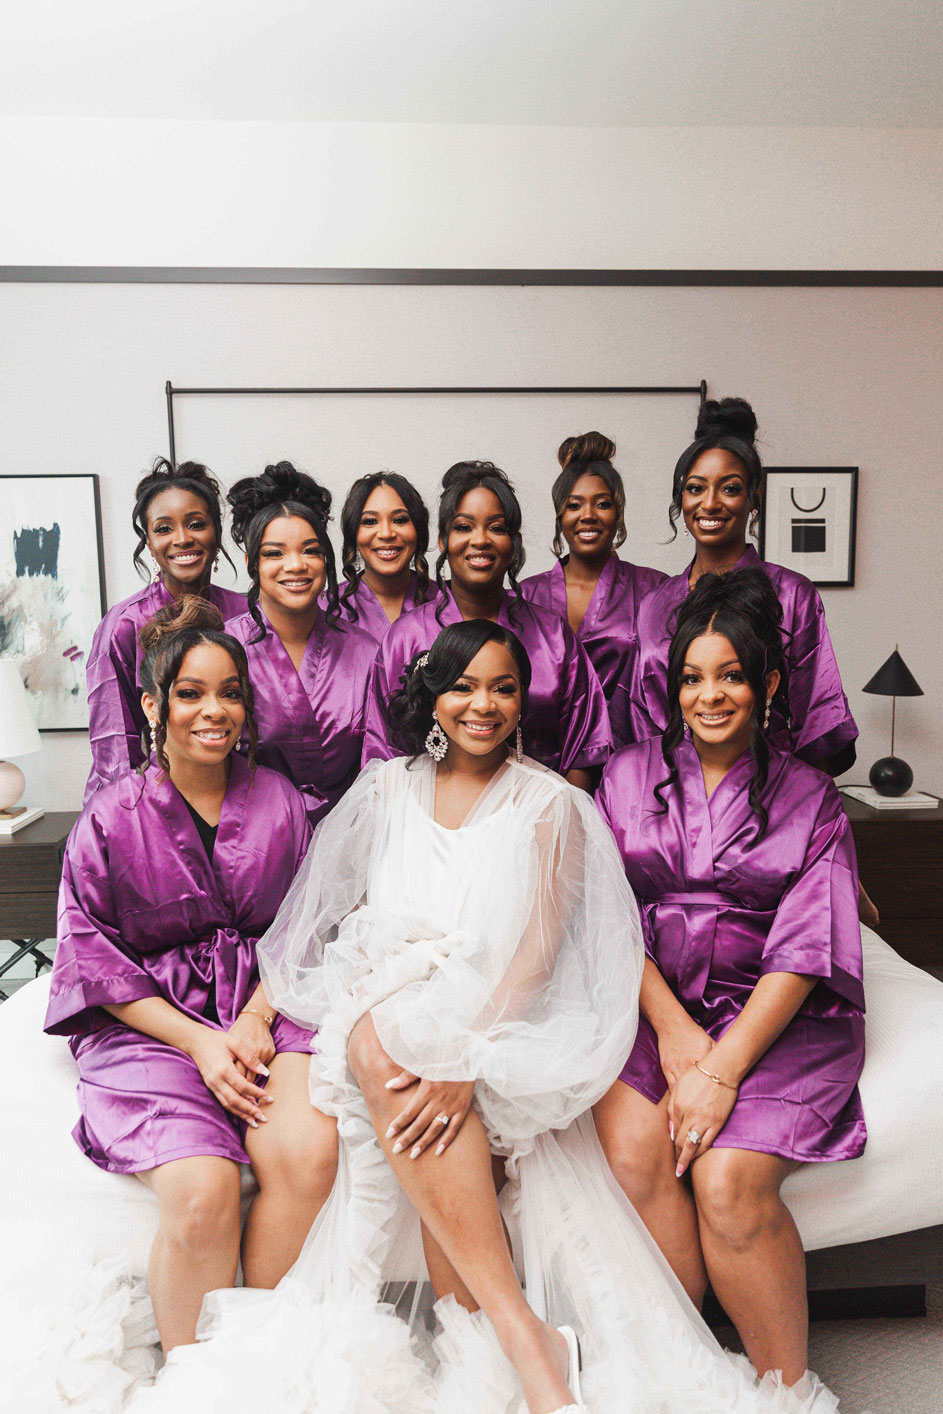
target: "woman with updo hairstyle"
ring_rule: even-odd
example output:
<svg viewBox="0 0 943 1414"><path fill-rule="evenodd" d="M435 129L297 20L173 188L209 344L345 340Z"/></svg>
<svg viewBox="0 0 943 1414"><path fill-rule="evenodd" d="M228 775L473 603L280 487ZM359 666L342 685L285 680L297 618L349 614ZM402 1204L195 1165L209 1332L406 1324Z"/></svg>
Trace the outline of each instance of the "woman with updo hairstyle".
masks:
<svg viewBox="0 0 943 1414"><path fill-rule="evenodd" d="M335 1125L312 1107L306 1094L312 1034L273 1010L260 984L256 942L271 924L307 849L311 833L304 800L286 778L255 763L253 696L244 647L223 629L219 612L198 596L186 596L153 617L141 630L142 766L98 790L70 834L63 863L57 945L45 1031L67 1036L79 1070L77 1144L92 1162L108 1172L137 1175L157 1196L160 1222L150 1258L149 1290L165 1352L193 1341L204 1294L234 1284L240 1256L247 1286L273 1287L290 1267L333 1182L336 1159ZM259 1184L240 1242L240 1166L249 1163ZM234 750L244 732L250 745L246 760Z"/></svg>
<svg viewBox="0 0 943 1414"><path fill-rule="evenodd" d="M566 619L590 658L606 697L614 740L617 746L632 740L630 724L630 689L637 646L636 619L640 601L667 577L660 571L621 559L616 552L626 539L625 492L621 476L612 463L616 444L596 431L565 439L557 454L562 469L551 490L555 514L554 552L558 563L550 570L524 579L520 590L527 600Z"/></svg>
<svg viewBox="0 0 943 1414"><path fill-rule="evenodd" d="M442 627L473 619L488 619L514 631L523 644L531 665L531 687L521 725L526 753L584 788L590 789L612 746L605 697L591 662L569 625L558 615L526 601L517 580L524 563L521 507L507 475L491 462L459 462L445 472L438 512L438 556L435 567L436 598L399 618L381 642L368 689L364 760L391 757L406 749L387 718L385 705L408 662L429 647Z"/></svg>
<svg viewBox="0 0 943 1414"><path fill-rule="evenodd" d="M141 659L138 637L141 627L161 609L172 605L185 594L197 594L218 609L224 620L245 609L245 595L216 585L211 579L221 555L232 565L224 546L219 485L204 465L188 461L176 466L160 457L136 487L131 523L138 539L132 558L136 571L149 581L143 588L110 608L95 632L87 664L90 744L93 762L84 794L86 804L96 789L142 763L141 734L146 724L141 707L139 671ZM153 567L152 580L142 557L146 548Z"/></svg>
<svg viewBox="0 0 943 1414"><path fill-rule="evenodd" d="M832 778L791 753L772 733L778 706L789 697L788 656L781 638L782 607L771 577L758 567L703 574L677 611L667 662L668 721L663 734L615 753L605 770L596 803L613 832L642 913L647 955L641 988L639 1033L619 1080L596 1109L597 1129L613 1172L695 1303L702 1300L708 1279L760 1373L776 1368L792 1384L806 1369L808 1320L803 1249L795 1224L779 1195L781 1183L797 1165L848 1160L861 1154L867 1136L857 1084L864 1062L864 1002L856 859L851 829Z"/></svg>
<svg viewBox="0 0 943 1414"><path fill-rule="evenodd" d="M331 493L286 461L268 466L261 475L240 480L229 493L234 539L244 552L251 582L247 611L227 623L227 629L245 646L257 704L259 761L285 775L303 793L312 825L331 809L356 776L360 766L366 681L376 652L376 644L368 631L339 619L336 568L328 530Z"/></svg>
<svg viewBox="0 0 943 1414"><path fill-rule="evenodd" d="M682 573L666 580L646 597L638 613L639 645L632 688L631 721L635 740L662 733L668 720L666 667L672 615L704 573L725 573L734 568L759 567L768 575L783 608L782 634L789 681L788 698L773 717L773 730L800 757L833 775L843 774L854 763L857 728L844 693L820 595L810 580L798 572L760 560L755 547L746 541L757 522L763 490L763 471L755 443L758 422L749 403L739 397L705 401L699 413L694 440L676 463L669 518L674 532L679 516L695 542L695 558Z"/></svg>
<svg viewBox="0 0 943 1414"><path fill-rule="evenodd" d="M418 491L405 477L387 470L361 476L350 488L341 513L342 547L342 567L346 584L339 598L342 617L369 632L378 644L400 615L425 602L430 588L426 554L429 542L429 513Z"/></svg>
<svg viewBox="0 0 943 1414"><path fill-rule="evenodd" d="M530 676L526 646L511 628L482 617L447 624L407 665L387 707L407 754L370 764L322 825L259 953L265 992L279 1010L318 1034L310 1071L313 1102L336 1118L341 1151L335 1187L290 1275L273 1293L215 1293L202 1324L202 1340L158 1379L150 1401L156 1414L197 1407L209 1388L219 1410L268 1401L285 1414L321 1409L565 1414L584 1409L581 1379L596 1411L621 1411L827 1414L835 1400L814 1381L794 1400L774 1378L759 1385L747 1362L724 1353L679 1286L606 1167L591 1112L614 1084L634 1039L645 956L639 913L612 835L587 795L527 756L520 739ZM831 782L799 763L825 790Z"/></svg>

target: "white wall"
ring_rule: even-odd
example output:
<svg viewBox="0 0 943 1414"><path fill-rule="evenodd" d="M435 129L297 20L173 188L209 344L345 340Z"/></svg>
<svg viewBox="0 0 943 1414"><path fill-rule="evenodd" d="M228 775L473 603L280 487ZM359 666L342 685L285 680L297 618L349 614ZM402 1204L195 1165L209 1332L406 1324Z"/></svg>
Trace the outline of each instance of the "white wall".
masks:
<svg viewBox="0 0 943 1414"><path fill-rule="evenodd" d="M943 131L926 128L600 128L422 124L135 120L0 117L0 264L364 267L931 269L943 267L939 193L943 186Z"/></svg>
<svg viewBox="0 0 943 1414"><path fill-rule="evenodd" d="M1 287L0 437L4 472L97 471L102 478L107 582L111 601L134 589L127 522L134 480L151 455L167 450L163 383L196 384L696 383L703 375L714 394L742 393L753 401L761 421L762 453L767 464L860 465L857 587L823 593L848 695L862 731L856 780L888 749L889 702L859 691L897 642L927 696L898 704L899 751L913 764L919 786L943 792L943 656L939 653L943 571L938 541L941 374L939 351L943 290L565 289L8 285ZM256 414L245 404L181 404L178 454L205 457L226 481L261 457L291 453L338 489L379 462L376 410L345 405L328 432L303 423L301 410L269 401ZM675 570L683 563L686 544L661 545L672 467L693 419L694 401L652 404L639 433L620 445L617 460L629 481L633 557ZM390 417L390 443L406 473L417 466L427 482L453 445L461 456L482 419L476 456L521 449L520 409L483 407L457 411L455 427L421 406L412 421ZM546 437L532 430L533 452L518 451L506 469L521 482L535 569L546 564L547 494L559 432L590 412L548 406ZM86 738L45 736L42 756L24 759L30 795L52 809L77 807L89 762ZM266 418L275 445L253 444ZM627 411L612 409L612 424L629 427Z"/></svg>

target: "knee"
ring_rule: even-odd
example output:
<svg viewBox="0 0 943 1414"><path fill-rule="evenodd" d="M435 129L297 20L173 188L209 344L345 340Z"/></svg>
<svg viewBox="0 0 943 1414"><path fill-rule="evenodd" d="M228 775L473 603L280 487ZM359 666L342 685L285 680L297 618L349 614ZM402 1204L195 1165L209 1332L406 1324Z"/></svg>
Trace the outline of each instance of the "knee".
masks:
<svg viewBox="0 0 943 1414"><path fill-rule="evenodd" d="M778 1193L755 1181L739 1162L740 1154L738 1150L722 1150L709 1154L715 1161L708 1166L697 1160L692 1169L693 1188L699 1220L719 1242L735 1251L742 1251L752 1247L762 1235L776 1226L782 1206Z"/></svg>
<svg viewBox="0 0 943 1414"><path fill-rule="evenodd" d="M320 1208L330 1194L337 1173L338 1143L336 1130L332 1129L325 1134L303 1138L279 1146L274 1152L267 1154L265 1164L258 1167L257 1175L261 1189L277 1188L290 1195L293 1202L307 1208Z"/></svg>
<svg viewBox="0 0 943 1414"><path fill-rule="evenodd" d="M386 1083L400 1072L384 1051L372 1025L359 1024L355 1029L348 1042L348 1064L362 1092L369 1102L381 1098L389 1098L391 1092L386 1089Z"/></svg>
<svg viewBox="0 0 943 1414"><path fill-rule="evenodd" d="M213 1250L233 1239L238 1239L240 1211L240 1193L238 1169L233 1165L232 1175L211 1176L182 1183L161 1205L161 1230L164 1237L189 1252Z"/></svg>
<svg viewBox="0 0 943 1414"><path fill-rule="evenodd" d="M600 1136L605 1155L611 1171L618 1184L634 1206L641 1207L656 1200L665 1187L675 1182L669 1156L666 1160L664 1147L643 1140L636 1136L620 1134L615 1136Z"/></svg>

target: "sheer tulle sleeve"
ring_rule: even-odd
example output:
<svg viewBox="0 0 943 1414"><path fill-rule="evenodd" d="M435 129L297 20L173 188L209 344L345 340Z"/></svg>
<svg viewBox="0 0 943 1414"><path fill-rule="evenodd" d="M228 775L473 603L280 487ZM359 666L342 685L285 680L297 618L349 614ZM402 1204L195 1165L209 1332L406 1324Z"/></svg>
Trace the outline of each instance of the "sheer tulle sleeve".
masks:
<svg viewBox="0 0 943 1414"><path fill-rule="evenodd" d="M637 909L613 840L587 796L541 768L518 766L510 798L487 819L488 843L479 889L469 897L460 930L442 940L438 964L422 985L402 988L371 1009L380 1041L394 1061L426 1079L474 1080L478 1097L486 1088L489 1128L517 1145L548 1129L564 1127L599 1099L616 1078L635 1037L639 980L644 955Z"/></svg>

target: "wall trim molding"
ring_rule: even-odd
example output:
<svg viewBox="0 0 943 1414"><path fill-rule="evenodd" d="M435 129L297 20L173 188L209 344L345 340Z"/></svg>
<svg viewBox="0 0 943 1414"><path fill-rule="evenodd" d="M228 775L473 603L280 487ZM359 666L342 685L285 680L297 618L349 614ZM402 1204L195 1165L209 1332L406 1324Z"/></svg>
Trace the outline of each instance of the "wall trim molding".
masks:
<svg viewBox="0 0 943 1414"><path fill-rule="evenodd" d="M0 266L0 283L200 284L265 285L502 286L618 287L623 286L841 288L943 288L943 270L744 270L442 269L258 267L110 266Z"/></svg>

